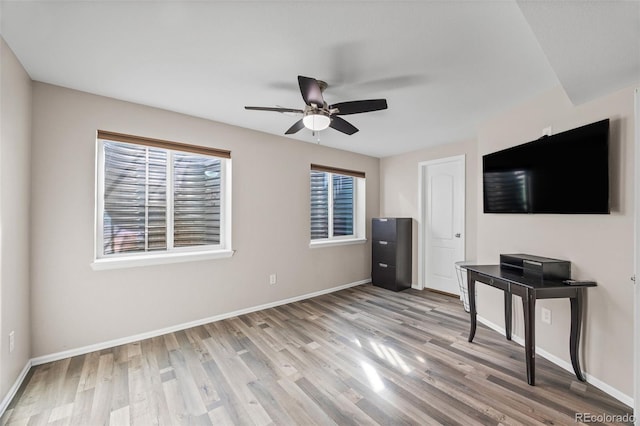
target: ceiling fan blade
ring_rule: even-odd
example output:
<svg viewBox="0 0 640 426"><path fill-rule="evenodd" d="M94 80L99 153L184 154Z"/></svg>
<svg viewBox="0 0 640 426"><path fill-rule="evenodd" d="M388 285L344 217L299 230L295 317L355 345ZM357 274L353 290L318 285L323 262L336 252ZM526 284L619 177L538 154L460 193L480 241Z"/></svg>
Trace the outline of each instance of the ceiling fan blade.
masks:
<svg viewBox="0 0 640 426"><path fill-rule="evenodd" d="M374 99L372 100L366 100L343 102L339 103L329 106L329 110L337 109L336 115L345 115L369 112L387 109L387 103L386 99Z"/></svg>
<svg viewBox="0 0 640 426"><path fill-rule="evenodd" d="M348 135L351 135L359 131L357 128L345 120L341 118L336 116L332 116L330 126L332 128Z"/></svg>
<svg viewBox="0 0 640 426"><path fill-rule="evenodd" d="M285 132L285 134L294 134L298 132L300 130L305 127L302 119L301 119L298 121Z"/></svg>
<svg viewBox="0 0 640 426"><path fill-rule="evenodd" d="M302 76L298 76L298 80L301 93L304 100L307 105L314 104L319 107L324 107L324 100L322 95L322 91L316 79Z"/></svg>
<svg viewBox="0 0 640 426"><path fill-rule="evenodd" d="M286 108L276 107L266 107L248 106L243 107L247 110L268 111L278 112L285 113L303 113L303 110L297 109Z"/></svg>

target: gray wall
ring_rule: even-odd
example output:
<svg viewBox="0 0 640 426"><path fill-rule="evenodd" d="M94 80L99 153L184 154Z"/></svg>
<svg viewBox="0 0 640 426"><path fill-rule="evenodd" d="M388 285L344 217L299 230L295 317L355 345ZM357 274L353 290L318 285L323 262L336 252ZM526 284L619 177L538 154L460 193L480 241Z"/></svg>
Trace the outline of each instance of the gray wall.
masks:
<svg viewBox="0 0 640 426"><path fill-rule="evenodd" d="M33 87L32 309L33 356L37 357L130 336L359 281L370 278L370 243L309 249L309 167L313 163L366 171L367 221L378 215L379 195L378 159L143 106L35 82ZM233 247L237 252L232 258L111 270L93 271L90 266L94 253L95 137L97 129L106 130L230 150L232 154L233 215ZM268 285L269 273L277 273L278 284Z"/></svg>
<svg viewBox="0 0 640 426"><path fill-rule="evenodd" d="M381 200L381 216L398 217L414 217L413 238L413 276L412 281L413 285L418 285L418 223L421 219L419 215L419 163L433 160L461 155L465 155L465 202L466 217L465 222L465 259L475 259L476 252L477 190L476 186L477 176L477 143L474 139L461 142L441 145L396 156L386 157L380 160Z"/></svg>
<svg viewBox="0 0 640 426"><path fill-rule="evenodd" d="M480 171L482 155L539 138L543 128L550 126L556 133L606 118L611 118L610 163L612 213L608 215L567 215L547 214L529 215L479 214L478 219L478 260L487 263L495 263L501 253L529 253L572 261L573 278L598 281L598 287L588 290L586 320L583 331L582 352L582 367L588 374L630 397L633 392L633 288L630 278L633 274L634 232L634 92L631 88L617 92L579 106L573 106L562 89L558 88L501 114L480 128L478 134L478 158ZM545 300L537 302L536 345L556 357L570 364L568 349L568 332L570 325L569 303L565 300ZM478 291L478 313L503 328L502 297L496 290L481 285ZM522 305L516 300L514 320L515 334L523 337ZM552 324L548 325L540 322L540 307L552 309ZM481 193L481 179L478 175L477 190Z"/></svg>
<svg viewBox="0 0 640 426"><path fill-rule="evenodd" d="M30 192L31 116L31 104L32 100L31 81L21 65L1 36L0 39L0 191L0 399L5 396L30 358L31 346L29 286L29 243L30 223L29 196ZM9 335L10 331L15 331L15 350L9 353Z"/></svg>
<svg viewBox="0 0 640 426"><path fill-rule="evenodd" d="M577 107L573 106L562 89L558 88L499 115L482 125L478 131L478 139L426 149L381 159L381 215L408 216L418 219L418 162L465 154L467 179L466 196L466 256L481 263L496 264L500 253L528 253L571 260L574 278L596 280L599 286L588 291L586 320L582 343L582 367L589 375L619 396L633 397L633 288L629 279L633 273L634 198L633 193L634 159L633 89L627 89ZM613 211L611 215L549 215L483 214L482 197L482 155L539 138L544 128L552 126L554 134L608 117L612 119L611 144L611 182ZM537 302L536 345L550 355L570 365L568 338L570 323L569 303L565 300L546 300ZM502 293L487 286L478 285L478 314L498 326L504 328L503 299ZM521 303L514 300L514 334L522 339L524 334ZM552 309L552 325L543 324L539 321L541 307ZM414 284L417 278L417 241L414 245Z"/></svg>

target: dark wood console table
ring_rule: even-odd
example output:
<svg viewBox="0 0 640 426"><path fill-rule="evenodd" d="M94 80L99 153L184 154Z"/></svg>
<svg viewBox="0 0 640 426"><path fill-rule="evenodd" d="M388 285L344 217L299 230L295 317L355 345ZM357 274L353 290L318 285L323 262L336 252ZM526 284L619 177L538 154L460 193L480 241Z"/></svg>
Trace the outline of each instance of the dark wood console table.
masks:
<svg viewBox="0 0 640 426"><path fill-rule="evenodd" d="M535 385L535 303L536 299L569 298L571 310L570 355L573 368L577 378L581 381L585 381L579 363L578 352L582 320L584 292L587 287L595 286L595 283L574 285L569 285L559 280L544 280L526 277L503 269L498 265L465 265L461 267L467 269L467 281L471 324L468 341L472 342L476 331L477 317L475 294L475 282L480 282L502 290L504 294L505 318L505 332L507 340L511 340L512 309L512 295L521 296L523 304L527 379L529 385Z"/></svg>

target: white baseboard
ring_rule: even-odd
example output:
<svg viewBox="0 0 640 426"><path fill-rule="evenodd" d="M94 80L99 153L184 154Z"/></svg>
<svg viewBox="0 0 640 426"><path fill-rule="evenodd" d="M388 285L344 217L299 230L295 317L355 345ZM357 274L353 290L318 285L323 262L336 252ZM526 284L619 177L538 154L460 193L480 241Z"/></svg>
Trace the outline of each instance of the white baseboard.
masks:
<svg viewBox="0 0 640 426"><path fill-rule="evenodd" d="M95 344L42 356L33 358L28 361L13 385L0 403L0 416L2 416L23 382L31 367L63 359L138 341L226 319L303 300L371 282L370 278L363 280L290 298L197 320L161 329ZM604 382L588 374L584 374L587 382L629 406L633 407L633 398L616 389ZM569 372L574 373L571 364L536 346L536 354L545 358ZM478 315L478 321L497 332L504 335L505 329ZM512 340L524 347L524 340L518 336L513 335Z"/></svg>
<svg viewBox="0 0 640 426"><path fill-rule="evenodd" d="M371 282L371 278L347 284L269 303L226 313L202 319L165 328L122 338L46 355L33 358L28 361L13 385L0 403L0 417L2 416L20 387L31 367L71 357L85 354L162 335L229 318L278 306L338 291Z"/></svg>
<svg viewBox="0 0 640 426"><path fill-rule="evenodd" d="M13 398L16 394L29 371L32 365L32 360L28 360L14 383L0 403L0 416L1 418L8 407Z"/></svg>
<svg viewBox="0 0 640 426"><path fill-rule="evenodd" d="M152 331L77 348L33 358L31 362L34 366L67 358L72 357L131 343L190 328L253 312L275 307L318 296L330 293L371 282L370 278L355 282L298 296L230 312Z"/></svg>
<svg viewBox="0 0 640 426"><path fill-rule="evenodd" d="M583 371L583 374L587 382L618 400L631 407L635 406L633 397L629 396L599 379L593 376L588 374ZM546 351L538 346L535 347L536 356L540 356L569 372L575 374L571 363L564 360ZM505 336L505 329L490 321L478 315L477 320L491 329ZM524 346L524 340L522 337L512 334L512 340L522 346Z"/></svg>

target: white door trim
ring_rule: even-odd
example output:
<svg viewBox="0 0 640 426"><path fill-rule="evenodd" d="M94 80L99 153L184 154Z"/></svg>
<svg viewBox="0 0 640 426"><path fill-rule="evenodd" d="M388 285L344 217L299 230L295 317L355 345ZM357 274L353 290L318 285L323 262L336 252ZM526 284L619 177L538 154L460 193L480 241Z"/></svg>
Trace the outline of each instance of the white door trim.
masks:
<svg viewBox="0 0 640 426"><path fill-rule="evenodd" d="M634 93L635 115L635 162L634 166L635 172L635 220L634 263L634 292L635 296L634 301L634 357L634 406L635 426L640 425L640 284L638 274L638 269L640 266L640 169L640 88L637 88Z"/></svg>
<svg viewBox="0 0 640 426"><path fill-rule="evenodd" d="M427 274L425 261L424 260L426 256L428 236L428 227L426 227L426 215L427 211L426 206L427 198L425 194L424 180L427 174L428 167L432 165L445 163L455 161L462 161L462 175L463 187L460 195L462 199L461 205L466 206L466 156L463 154L455 156L420 162L418 164L419 171L418 176L419 181L418 186L418 204L419 208L418 225L418 283L413 285L413 288L421 290L425 288ZM463 252L466 253L466 232L465 227L466 217L466 213L462 224L463 246Z"/></svg>

